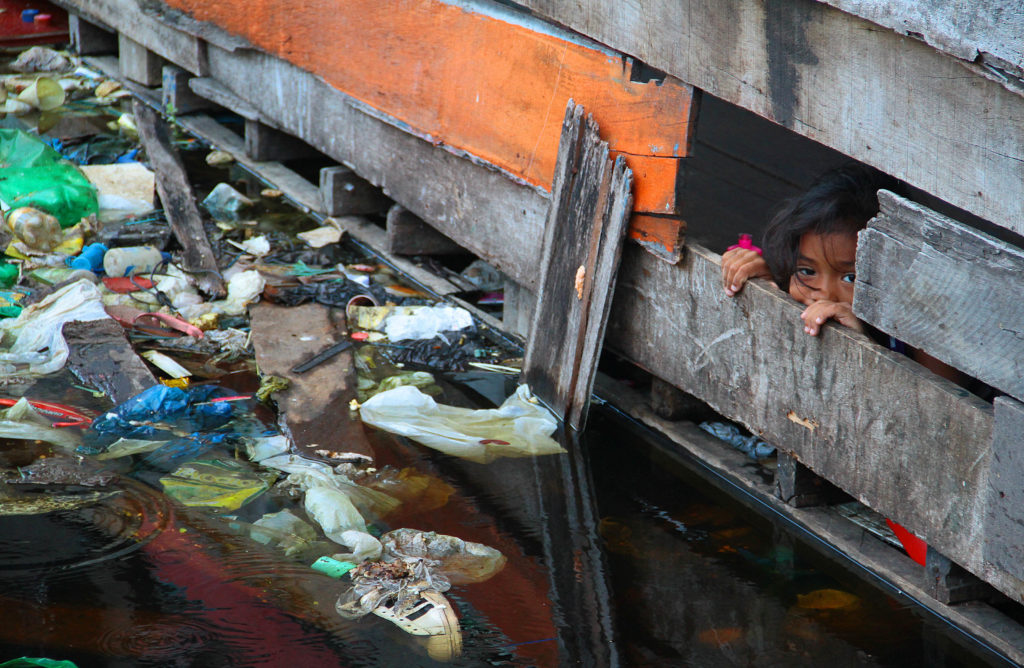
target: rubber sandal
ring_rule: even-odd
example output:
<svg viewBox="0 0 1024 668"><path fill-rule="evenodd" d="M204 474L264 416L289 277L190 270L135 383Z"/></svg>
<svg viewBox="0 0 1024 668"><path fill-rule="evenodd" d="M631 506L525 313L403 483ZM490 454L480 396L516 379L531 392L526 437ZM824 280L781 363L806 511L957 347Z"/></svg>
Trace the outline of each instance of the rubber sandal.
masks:
<svg viewBox="0 0 1024 668"><path fill-rule="evenodd" d="M199 339L203 338L203 332L197 327L181 319L162 312L148 312L128 306L120 305L105 306L106 313L127 329L133 330L152 335L178 337L185 335Z"/></svg>

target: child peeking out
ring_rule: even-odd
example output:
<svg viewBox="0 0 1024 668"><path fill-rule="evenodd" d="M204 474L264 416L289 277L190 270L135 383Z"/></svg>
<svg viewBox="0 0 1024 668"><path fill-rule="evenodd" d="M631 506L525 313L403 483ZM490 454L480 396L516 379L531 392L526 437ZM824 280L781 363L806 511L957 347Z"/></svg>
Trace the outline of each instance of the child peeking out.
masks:
<svg viewBox="0 0 1024 668"><path fill-rule="evenodd" d="M750 278L772 279L777 286L806 307L800 316L807 334L817 336L825 322L831 320L877 339L887 338L870 329L855 316L852 309L854 289L857 235L878 212L877 190L885 189L899 193L901 189L898 181L867 166L851 163L822 174L802 196L789 201L771 221L765 232L763 257L760 250L747 244L733 247L722 256L723 280L727 296L735 296ZM939 375L963 385L971 380L955 369L920 351L907 348L900 342L891 338L886 342L889 348L906 354Z"/></svg>

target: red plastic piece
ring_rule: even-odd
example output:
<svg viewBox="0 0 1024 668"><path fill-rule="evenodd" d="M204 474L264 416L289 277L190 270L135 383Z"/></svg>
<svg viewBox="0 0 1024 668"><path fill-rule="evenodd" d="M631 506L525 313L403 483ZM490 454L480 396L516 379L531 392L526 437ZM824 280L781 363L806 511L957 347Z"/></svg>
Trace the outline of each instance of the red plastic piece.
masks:
<svg viewBox="0 0 1024 668"><path fill-rule="evenodd" d="M886 523L895 534L900 541L908 555L916 562L923 566L927 565L926 564L927 545L923 539L917 537L901 525L887 518Z"/></svg>

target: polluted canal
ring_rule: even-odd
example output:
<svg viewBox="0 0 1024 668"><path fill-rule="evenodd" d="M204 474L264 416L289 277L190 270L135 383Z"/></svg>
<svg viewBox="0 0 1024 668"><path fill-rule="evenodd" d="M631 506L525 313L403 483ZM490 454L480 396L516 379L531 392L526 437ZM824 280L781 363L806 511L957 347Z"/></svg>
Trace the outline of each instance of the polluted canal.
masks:
<svg viewBox="0 0 1024 668"><path fill-rule="evenodd" d="M595 406L587 432L571 436L517 379L522 350L466 309L438 300L332 225L295 210L271 184L259 183L225 153L170 126L108 78L65 55L42 48L4 70L0 195L6 210L0 282L0 665L102 666L639 665L914 665L1000 665L996 656L894 592L887 592L812 548L807 538L780 520L762 517L700 478L662 440L610 406ZM501 308L486 267L460 270L481 310Z"/></svg>

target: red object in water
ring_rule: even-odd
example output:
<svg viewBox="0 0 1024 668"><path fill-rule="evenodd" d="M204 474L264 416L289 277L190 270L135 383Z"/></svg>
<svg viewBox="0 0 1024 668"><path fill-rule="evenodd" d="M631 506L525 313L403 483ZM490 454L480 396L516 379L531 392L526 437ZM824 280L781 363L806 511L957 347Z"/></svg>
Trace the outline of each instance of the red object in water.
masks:
<svg viewBox="0 0 1024 668"><path fill-rule="evenodd" d="M916 562L923 566L926 566L926 561L927 545L924 540L914 535L901 525L887 518L886 523L899 539L908 555Z"/></svg>
<svg viewBox="0 0 1024 668"><path fill-rule="evenodd" d="M68 19L65 11L44 0L0 0L0 47L12 47L45 44L60 44L69 42ZM22 21L22 13L26 10L34 10L38 12L30 22Z"/></svg>
<svg viewBox="0 0 1024 668"><path fill-rule="evenodd" d="M351 339L358 341L362 341L367 340L369 336L367 332L353 332L350 336Z"/></svg>

